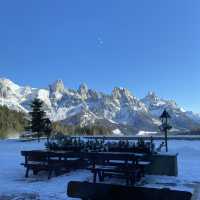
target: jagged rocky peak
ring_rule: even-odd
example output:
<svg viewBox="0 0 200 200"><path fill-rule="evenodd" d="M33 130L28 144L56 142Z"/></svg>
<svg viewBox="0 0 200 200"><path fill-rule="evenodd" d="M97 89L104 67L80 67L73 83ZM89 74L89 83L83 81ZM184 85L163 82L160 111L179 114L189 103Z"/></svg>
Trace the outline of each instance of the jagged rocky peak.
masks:
<svg viewBox="0 0 200 200"><path fill-rule="evenodd" d="M87 98L88 94L88 86L84 83L83 83L79 86L78 91L78 92L83 98Z"/></svg>
<svg viewBox="0 0 200 200"><path fill-rule="evenodd" d="M98 92L95 90L89 89L88 92L90 98L95 99L99 99L104 96L104 94L100 92Z"/></svg>
<svg viewBox="0 0 200 200"><path fill-rule="evenodd" d="M143 99L142 100L144 103L149 104L147 103L159 106L161 106L165 105L165 107L169 107L168 106L175 108L179 108L178 107L177 103L173 100L169 100L158 97L155 93L156 92L148 92L147 96Z"/></svg>
<svg viewBox="0 0 200 200"><path fill-rule="evenodd" d="M78 91L79 93L84 92L88 92L88 87L86 83L81 83L83 84L80 84Z"/></svg>
<svg viewBox="0 0 200 200"><path fill-rule="evenodd" d="M50 84L50 91L53 92L57 92L61 93L64 92L65 89L63 81L59 79L60 80L56 80L51 86Z"/></svg>
<svg viewBox="0 0 200 200"><path fill-rule="evenodd" d="M12 98L15 99L20 95L19 90L20 92L21 87L18 85L14 83L8 79L4 78L0 78L0 97L12 99Z"/></svg>
<svg viewBox="0 0 200 200"><path fill-rule="evenodd" d="M3 87L8 88L12 90L17 90L21 87L20 86L14 83L10 80L6 78L2 77L1 79L0 77L0 81L1 87Z"/></svg>
<svg viewBox="0 0 200 200"><path fill-rule="evenodd" d="M159 101L160 98L158 97L154 91L149 91L147 95L144 99L147 99L153 101Z"/></svg>
<svg viewBox="0 0 200 200"><path fill-rule="evenodd" d="M173 110L177 110L181 112L185 112L185 110L178 105L175 100L166 100L166 102L165 102L167 107L169 107Z"/></svg>
<svg viewBox="0 0 200 200"><path fill-rule="evenodd" d="M167 106L167 100L164 100L157 96L155 92L150 91L142 100L141 98L141 102L143 102L150 110L152 106L153 108L157 107L161 107L162 110L164 105L164 107Z"/></svg>
<svg viewBox="0 0 200 200"><path fill-rule="evenodd" d="M132 98L134 98L133 94L127 89L126 88L118 87L114 87L113 91L112 92L112 96L115 98L119 99L125 97L129 99Z"/></svg>

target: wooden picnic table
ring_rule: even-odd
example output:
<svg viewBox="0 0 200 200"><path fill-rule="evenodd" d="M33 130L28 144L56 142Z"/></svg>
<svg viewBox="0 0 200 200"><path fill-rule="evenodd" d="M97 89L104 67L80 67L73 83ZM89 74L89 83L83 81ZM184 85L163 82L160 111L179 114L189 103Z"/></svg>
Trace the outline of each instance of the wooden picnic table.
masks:
<svg viewBox="0 0 200 200"><path fill-rule="evenodd" d="M141 153L123 152L93 152L88 154L87 156L91 162L92 165L88 168L93 174L93 183L96 183L97 176L98 176L100 181L104 181L105 176L115 176L123 178L127 179L126 180L127 186L129 183L132 185L137 181L143 176L144 176L144 166L148 165L151 163L149 162L144 163L143 159L144 159L146 155Z"/></svg>
<svg viewBox="0 0 200 200"><path fill-rule="evenodd" d="M22 164L27 168L26 175L26 177L28 177L28 173L31 168L36 175L38 171L43 170L47 170L49 173L49 179L53 170L54 171L59 170L59 168L66 168L70 165L68 164L71 163L71 168L77 166L75 161L73 162L69 160L84 161L86 161L93 165L91 171L94 172L97 164L99 164L104 165L104 171L105 169L105 165L107 166L115 166L124 165L124 166L130 164L130 162L134 165L138 164L138 163L145 155L146 154L127 152L83 152L63 151L59 151L39 150L34 150L30 151L21 151L21 155L26 157L25 158L25 163ZM115 162L119 160L119 163ZM95 171L94 175L94 177L96 173ZM111 168L109 171L111 172ZM100 170L100 168L97 169Z"/></svg>
<svg viewBox="0 0 200 200"><path fill-rule="evenodd" d="M33 150L31 151L21 151L21 155L25 157L25 162L21 164L26 168L26 172L25 177L28 177L29 171L32 170L34 175L35 174L36 174L40 171L48 171L48 178L50 178L53 171L56 175L62 171L69 171L69 169L75 169L79 168L83 165L83 161L82 161L79 153L75 152L67 151L69 152L63 151L58 151L38 150Z"/></svg>

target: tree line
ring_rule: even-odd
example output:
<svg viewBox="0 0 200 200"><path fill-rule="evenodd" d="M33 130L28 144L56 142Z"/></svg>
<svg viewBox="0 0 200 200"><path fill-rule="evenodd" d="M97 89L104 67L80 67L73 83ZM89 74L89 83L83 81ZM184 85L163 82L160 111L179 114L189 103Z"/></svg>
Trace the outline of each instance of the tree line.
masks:
<svg viewBox="0 0 200 200"><path fill-rule="evenodd" d="M56 132L61 132L68 135L99 135L103 135L110 134L112 133L112 129L111 128L96 124L93 124L84 126L80 126L76 125L77 126L62 125L62 123L58 122L54 122L53 125L53 130Z"/></svg>
<svg viewBox="0 0 200 200"><path fill-rule="evenodd" d="M26 124L27 120L26 121L24 113L11 110L5 106L0 106L0 138L4 138L11 134L24 131L24 128Z"/></svg>
<svg viewBox="0 0 200 200"><path fill-rule="evenodd" d="M48 139L52 134L59 132L61 132L68 135L103 135L112 133L112 132L111 128L105 127L101 125L96 124L84 126L85 127L79 126L71 126L63 124L60 122L51 122L51 120L47 117L46 112L45 112L43 107L43 103L40 99L36 98L31 103L31 111L27 114L8 109L6 106L0 106L0 138L5 137L10 133L17 133L25 131L33 132L35 137L38 137L38 141L39 140L41 136L47 136Z"/></svg>

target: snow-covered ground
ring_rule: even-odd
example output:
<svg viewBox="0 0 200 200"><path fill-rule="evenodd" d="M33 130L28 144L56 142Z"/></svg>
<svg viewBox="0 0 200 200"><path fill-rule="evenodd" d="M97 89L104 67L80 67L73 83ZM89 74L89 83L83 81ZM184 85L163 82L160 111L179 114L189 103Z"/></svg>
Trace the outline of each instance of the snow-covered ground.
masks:
<svg viewBox="0 0 200 200"><path fill-rule="evenodd" d="M26 142L22 142L15 140L0 140L0 199L9 199L8 196L10 196L12 200L20 199L19 196L27 197L24 199L31 200L53 200L55 199L60 200L64 200L69 199L66 194L67 185L69 181L74 180L80 180L84 181L91 180L91 173L87 171L83 170L76 171L57 177L52 177L49 181L45 173L39 176L31 176L26 179L24 177L25 171L24 167L19 164L25 160L20 154L20 150L28 150L33 149L44 148L44 143L42 142L38 143L37 141ZM200 141L177 141L173 140L169 142L169 148L171 152L175 153L179 153L178 159L179 177L173 177L147 176L141 183L147 186L166 187L176 187L188 190L188 188L192 190L195 184L200 182Z"/></svg>
<svg viewBox="0 0 200 200"><path fill-rule="evenodd" d="M144 184L145 186L158 187L168 187L172 189L184 190L188 191L193 192L195 187L200 184L200 141L196 140L197 141L183 140L169 140L168 143L170 153L178 153L178 177L156 176L149 176L145 177ZM156 141L156 143L161 143L158 141Z"/></svg>
<svg viewBox="0 0 200 200"><path fill-rule="evenodd" d="M34 198L38 200L66 200L67 198L66 193L67 185L70 180L86 180L92 175L86 171L78 171L58 177L54 177L49 180L47 179L47 175L43 174L39 176L33 176L27 179L24 178L25 171L24 167L19 164L24 162L24 158L20 154L20 150L41 149L45 148L43 142L38 143L37 141L27 142L22 142L11 140L6 140L4 141L0 141L0 197L8 195L13 196L12 200L17 199L16 196L27 196L27 199L33 200Z"/></svg>

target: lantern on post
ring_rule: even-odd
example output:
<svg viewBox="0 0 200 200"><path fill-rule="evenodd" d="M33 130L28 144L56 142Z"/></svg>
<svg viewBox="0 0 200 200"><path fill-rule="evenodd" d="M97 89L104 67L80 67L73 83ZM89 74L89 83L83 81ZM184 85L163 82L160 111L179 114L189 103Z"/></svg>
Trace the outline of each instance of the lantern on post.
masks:
<svg viewBox="0 0 200 200"><path fill-rule="evenodd" d="M161 115L160 118L162 123L161 127L161 131L164 131L165 137L165 142L166 152L168 152L168 141L167 134L168 130L169 130L173 127L169 125L169 120L171 117L167 111L166 112L166 108Z"/></svg>

